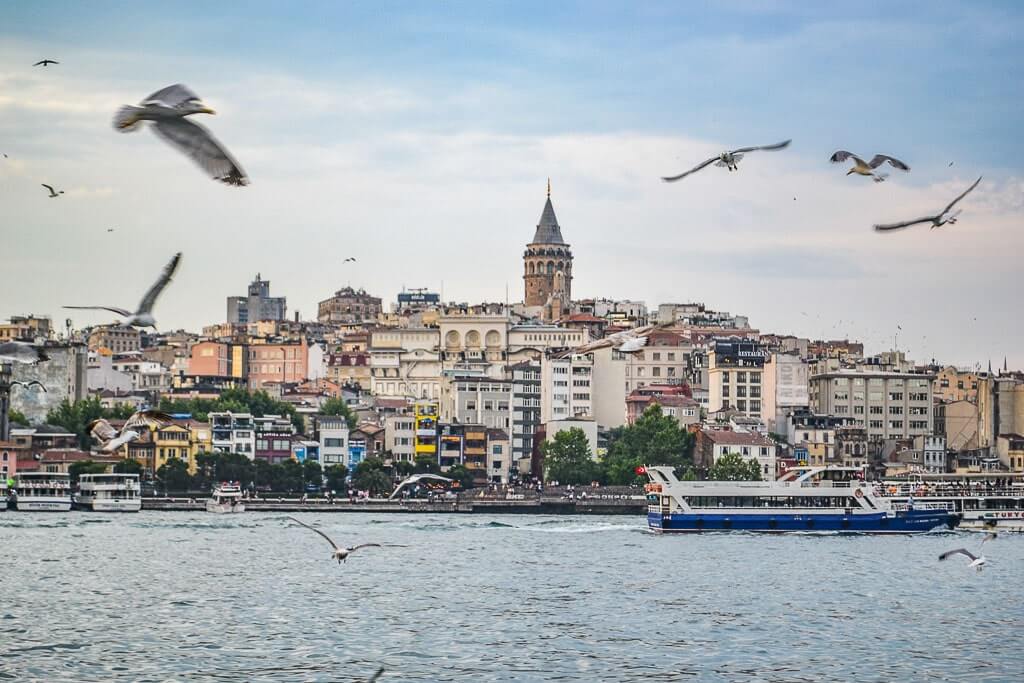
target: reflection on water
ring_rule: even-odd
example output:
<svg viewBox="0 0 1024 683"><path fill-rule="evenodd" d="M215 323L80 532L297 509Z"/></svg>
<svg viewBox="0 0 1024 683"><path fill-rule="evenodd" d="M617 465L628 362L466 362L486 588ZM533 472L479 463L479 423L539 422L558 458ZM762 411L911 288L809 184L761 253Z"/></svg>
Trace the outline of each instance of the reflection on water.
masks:
<svg viewBox="0 0 1024 683"><path fill-rule="evenodd" d="M408 546L363 549L339 567L323 539L276 514L141 513L132 515L59 514L0 512L0 574L4 587L0 616L0 680L209 681L274 680L366 681L383 666L381 681L1024 681L1024 636L1020 587L1024 574L1024 536L1003 535L985 548L994 565L979 575L958 562L938 563L939 552L980 540L969 533L940 533L911 537L725 534L662 537L646 533L642 518L439 515L307 514L301 519L319 526L340 543L375 542Z"/></svg>

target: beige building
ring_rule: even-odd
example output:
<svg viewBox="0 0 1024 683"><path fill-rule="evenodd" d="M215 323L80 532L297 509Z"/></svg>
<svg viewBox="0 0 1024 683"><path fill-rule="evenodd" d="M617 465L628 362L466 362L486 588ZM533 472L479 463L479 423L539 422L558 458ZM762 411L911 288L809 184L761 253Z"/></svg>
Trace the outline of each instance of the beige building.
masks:
<svg viewBox="0 0 1024 683"><path fill-rule="evenodd" d="M141 344L141 331L132 327L113 325L95 327L90 333L88 340L88 349L92 351L106 349L116 354L121 353L133 353L139 351Z"/></svg>
<svg viewBox="0 0 1024 683"><path fill-rule="evenodd" d="M626 370L627 392L653 384L686 384L689 358L692 347L681 335L671 332L657 331L648 335L648 345L641 351L628 356Z"/></svg>
<svg viewBox="0 0 1024 683"><path fill-rule="evenodd" d="M736 410L750 417L764 419L763 406L763 377L766 354L759 342L748 339L716 339L708 355L708 387L709 393L708 412L717 412L727 408Z"/></svg>
<svg viewBox="0 0 1024 683"><path fill-rule="evenodd" d="M48 316L39 317L32 315L26 316L12 316L8 322L0 324L0 342L16 340L25 341L34 341L38 339L49 339L53 333L51 320Z"/></svg>
<svg viewBox="0 0 1024 683"><path fill-rule="evenodd" d="M953 451L972 450L979 447L979 427L981 422L979 408L976 403L965 400L959 400L950 402L935 401L934 410L935 434L944 437L948 448Z"/></svg>
<svg viewBox="0 0 1024 683"><path fill-rule="evenodd" d="M1002 465L1008 468L1013 472L1024 472L1024 436L1017 434L1004 434L997 437L996 442L996 452Z"/></svg>
<svg viewBox="0 0 1024 683"><path fill-rule="evenodd" d="M440 331L434 328L395 328L374 330L371 335L369 352L370 368L370 390L375 396L392 397L408 397L439 400L442 392L442 361L439 349Z"/></svg>
<svg viewBox="0 0 1024 683"><path fill-rule="evenodd" d="M909 372L887 371L868 364L862 364L851 368L844 368L812 375L809 382L810 392L810 407L815 413L853 418L855 426L866 427L869 440L904 439L933 434L932 393L933 376Z"/></svg>
<svg viewBox="0 0 1024 683"><path fill-rule="evenodd" d="M977 402L979 383L979 374L968 371L961 371L951 365L940 369L936 372L935 385L933 391L935 398L945 402L964 401Z"/></svg>
<svg viewBox="0 0 1024 683"><path fill-rule="evenodd" d="M780 425L784 424L788 413L807 407L809 403L808 390L808 364L798 353L772 353L765 361L762 379L762 413L769 431L780 432Z"/></svg>
<svg viewBox="0 0 1024 683"><path fill-rule="evenodd" d="M979 448L995 447L997 436L1001 434L1024 434L1024 381L1012 376L1000 377L990 376L979 380L978 400L979 416Z"/></svg>
<svg viewBox="0 0 1024 683"><path fill-rule="evenodd" d="M510 317L506 311L495 312L455 309L447 309L439 319L439 331L444 370L481 370L490 377L497 379L503 378L507 354Z"/></svg>

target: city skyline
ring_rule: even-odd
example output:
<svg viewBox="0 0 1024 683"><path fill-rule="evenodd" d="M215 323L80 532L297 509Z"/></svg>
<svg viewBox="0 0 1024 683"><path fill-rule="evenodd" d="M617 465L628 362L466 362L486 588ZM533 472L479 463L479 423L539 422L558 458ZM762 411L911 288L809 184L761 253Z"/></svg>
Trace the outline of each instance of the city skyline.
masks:
<svg viewBox="0 0 1024 683"><path fill-rule="evenodd" d="M1013 316L1022 179L1012 121L1019 120L1018 8L996 4L910 5L882 18L877 5L839 12L782 3L769 9L650 6L631 11L604 4L582 14L577 6L460 6L428 18L400 5L368 8L315 5L301 17L264 4L249 19L230 18L235 31L219 42L208 32L230 28L223 10L204 8L191 19L168 18L159 7L134 7L131 22L115 22L112 9L58 5L5 7L0 135L0 186L11 244L1 316L36 313L63 320L62 304L135 304L157 268L175 251L184 251L181 270L155 309L161 330L222 323L224 301L260 271L305 319L313 319L317 302L349 283L390 301L403 285L443 289L446 301L521 299L521 253L540 216L548 176L563 233L575 256L573 295L662 302L693 300L748 316L762 332L859 339L874 353L889 347L900 326L899 346L921 362L1024 364L1023 322ZM253 186L237 190L212 183L150 134L118 136L109 126L115 109L175 81L190 85L220 114L208 122L251 175ZM787 151L748 159L735 175L713 169L673 186L657 180L727 147L789 138L795 141ZM870 225L935 211L984 173L957 226L876 236ZM914 169L877 186L827 162L838 148L899 155ZM888 56L871 55L870 71L854 44L887 44ZM886 42L911 24L916 38L910 47ZM111 322L100 314L78 315L76 326ZM67 191L57 200L46 199L41 181ZM279 24L289 29L271 50L265 42ZM45 56L62 62L46 69L30 67ZM875 60L902 68L878 70ZM972 71L957 66L967 54Z"/></svg>

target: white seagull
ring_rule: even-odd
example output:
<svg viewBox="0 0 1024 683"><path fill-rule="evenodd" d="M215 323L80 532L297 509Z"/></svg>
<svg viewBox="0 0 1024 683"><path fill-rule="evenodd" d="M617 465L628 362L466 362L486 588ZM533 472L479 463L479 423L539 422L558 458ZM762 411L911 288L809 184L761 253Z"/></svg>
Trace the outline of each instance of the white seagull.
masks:
<svg viewBox="0 0 1024 683"><path fill-rule="evenodd" d="M160 429L173 423L173 418L169 415L157 410L144 410L133 413L119 432L107 420L102 418L94 420L87 425L89 432L101 445L100 451L105 453L114 452L122 446L135 440L141 436L141 432L136 430L137 427L144 427L148 429Z"/></svg>
<svg viewBox="0 0 1024 683"><path fill-rule="evenodd" d="M348 556L353 552L359 549L367 547L382 547L382 545L377 543L365 543L350 547L342 547L337 544L328 536L324 532L293 517L290 516L287 518L313 531L321 536L329 542L333 548L332 559L337 559L339 564L346 561Z"/></svg>
<svg viewBox="0 0 1024 683"><path fill-rule="evenodd" d="M114 129L124 132L132 130L142 121L153 121L153 130L165 140L187 155L215 179L230 185L241 186L248 184L248 178L237 162L206 128L185 118L196 113L215 114L214 110L207 107L193 91L179 83L162 89L143 100L139 106L124 106L115 114Z"/></svg>
<svg viewBox="0 0 1024 683"><path fill-rule="evenodd" d="M49 191L48 198L58 198L59 196L64 194L64 190L55 191L54 187L50 185L41 183L41 185Z"/></svg>
<svg viewBox="0 0 1024 683"><path fill-rule="evenodd" d="M664 182L674 182L682 179L689 175L698 171L713 163L719 167L725 167L730 171L738 170L737 164L743 157L747 153L760 150L767 151L771 151L783 149L791 143L791 139L771 145L747 147L729 151L724 151L718 155L707 160L680 175L668 177L661 177Z"/></svg>
<svg viewBox="0 0 1024 683"><path fill-rule="evenodd" d="M598 349L612 347L616 350L625 353L634 353L642 349L648 342L647 336L657 330L671 325L673 323L660 323L654 325L650 325L617 332L600 339L593 341L568 351L563 355L588 353Z"/></svg>
<svg viewBox="0 0 1024 683"><path fill-rule="evenodd" d="M37 380L31 380L27 382L17 380L10 383L10 387L19 386L27 389L37 385L44 393L47 391L45 386L41 382Z"/></svg>
<svg viewBox="0 0 1024 683"><path fill-rule="evenodd" d="M50 360L43 347L26 342L18 341L11 341L9 342L0 343L0 361L5 362L14 362L30 364L35 364Z"/></svg>
<svg viewBox="0 0 1024 683"><path fill-rule="evenodd" d="M971 186L946 206L941 212L936 215L923 217L908 221L888 224L877 224L873 226L876 231L889 231L901 229L920 223L932 223L931 228L933 229L946 224L955 224L962 209L951 213L951 209L980 183L982 177L980 176Z"/></svg>
<svg viewBox="0 0 1024 683"><path fill-rule="evenodd" d="M979 545L979 555L975 555L964 548L960 548L948 551L939 556L939 560L943 561L957 554L961 554L970 560L969 567L981 571L988 561L980 551L980 547L982 547L986 541L993 540L998 536L994 531L986 534Z"/></svg>
<svg viewBox="0 0 1024 683"><path fill-rule="evenodd" d="M831 162L840 163L852 158L855 164L848 170L846 175L855 174L872 177L875 182L881 182L888 178L887 174L876 172L877 168L886 163L895 168L904 171L909 171L910 167L900 160L887 155L877 154L869 162L865 162L861 157L851 152L843 150L837 150L830 158Z"/></svg>
<svg viewBox="0 0 1024 683"><path fill-rule="evenodd" d="M66 306L62 308L86 310L106 310L123 317L121 324L130 327L151 327L156 331L156 321L152 314L152 310L158 296L171 280L177 268L181 258L181 252L178 252L166 266L158 279L145 294L134 313L125 309L109 306Z"/></svg>

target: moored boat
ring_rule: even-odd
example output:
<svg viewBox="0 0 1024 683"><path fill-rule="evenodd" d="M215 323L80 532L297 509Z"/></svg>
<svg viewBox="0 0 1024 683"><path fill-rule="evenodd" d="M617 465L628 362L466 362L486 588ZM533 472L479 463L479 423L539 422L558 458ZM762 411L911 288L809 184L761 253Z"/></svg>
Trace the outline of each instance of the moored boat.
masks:
<svg viewBox="0 0 1024 683"><path fill-rule="evenodd" d="M902 503L877 495L871 484L862 480L860 468L823 467L793 468L776 481L679 481L670 466L645 467L648 478L648 527L655 532L691 532L741 530L765 532L914 533L926 532L939 528L956 528L960 518L947 503Z"/></svg>
<svg viewBox="0 0 1024 683"><path fill-rule="evenodd" d="M104 474L82 474L79 479L79 490L75 501L76 507L99 512L138 512L141 508L141 499L139 474Z"/></svg>
<svg viewBox="0 0 1024 683"><path fill-rule="evenodd" d="M899 503L941 503L950 505L955 512L962 515L961 528L978 531L995 531L1024 532L1024 477L1017 473L988 473L954 474L933 474L913 475L908 478L888 480L880 483L875 487L877 493Z"/></svg>
<svg viewBox="0 0 1024 683"><path fill-rule="evenodd" d="M70 511L72 502L70 476L68 474L45 472L27 472L16 474L16 480L13 496L15 509L19 511Z"/></svg>
<svg viewBox="0 0 1024 683"><path fill-rule="evenodd" d="M244 512L245 508L242 498L242 492L240 486L234 483L221 483L214 490L211 498L206 501L206 511L216 513L237 513Z"/></svg>

